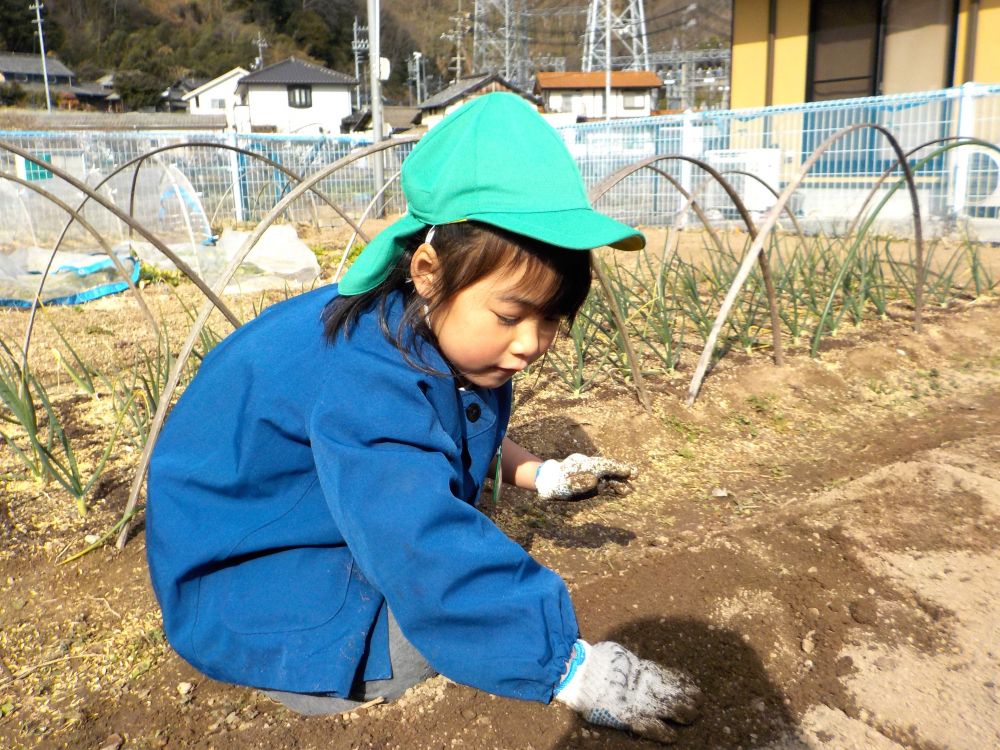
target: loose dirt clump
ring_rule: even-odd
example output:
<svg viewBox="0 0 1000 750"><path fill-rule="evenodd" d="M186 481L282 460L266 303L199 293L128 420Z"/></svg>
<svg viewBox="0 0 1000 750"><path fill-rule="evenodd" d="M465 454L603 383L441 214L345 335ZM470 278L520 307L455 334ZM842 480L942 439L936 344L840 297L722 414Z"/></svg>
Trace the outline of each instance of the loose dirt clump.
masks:
<svg viewBox="0 0 1000 750"><path fill-rule="evenodd" d="M931 312L920 335L901 319L844 329L815 361L794 350L787 366L776 369L761 355L727 357L716 366L694 408L680 406L693 362L684 360L677 374L652 377L653 410L646 414L624 385L612 383L573 399L546 377L519 383L512 436L540 454L602 453L639 467L630 494L606 494L575 503L543 503L528 493L506 489L495 507L486 499L483 509L510 535L568 580L584 638L618 640L643 655L690 671L706 693L703 716L680 733L679 748L856 748L977 749L1000 746L1000 633L1000 422L1000 306L990 301ZM124 504L138 450L122 441L84 519L56 489L29 481L8 450L0 449L0 747L92 748L535 748L640 748L654 745L611 730L588 726L564 708L502 700L438 677L411 690L397 703L370 706L336 717L300 718L253 690L212 682L185 665L166 645L146 574L141 524L120 555L105 547L65 566L56 564L114 523ZM66 331L101 325L113 334L77 338L112 363L131 355L133 343L118 345L130 317L110 303L77 311L49 311ZM100 429L102 393L82 399L53 364L45 372L80 437ZM186 316L170 295L153 296L166 319L183 322ZM12 338L24 319L7 311L0 316L2 335Z"/></svg>

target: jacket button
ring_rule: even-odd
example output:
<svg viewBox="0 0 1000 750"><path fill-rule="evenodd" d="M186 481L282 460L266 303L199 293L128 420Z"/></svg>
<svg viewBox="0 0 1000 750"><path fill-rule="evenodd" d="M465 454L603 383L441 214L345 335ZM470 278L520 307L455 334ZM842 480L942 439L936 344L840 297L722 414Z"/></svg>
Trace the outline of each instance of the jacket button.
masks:
<svg viewBox="0 0 1000 750"><path fill-rule="evenodd" d="M467 419L471 422L476 422L479 418L481 414L481 407L476 403L472 403L467 407L466 412Z"/></svg>

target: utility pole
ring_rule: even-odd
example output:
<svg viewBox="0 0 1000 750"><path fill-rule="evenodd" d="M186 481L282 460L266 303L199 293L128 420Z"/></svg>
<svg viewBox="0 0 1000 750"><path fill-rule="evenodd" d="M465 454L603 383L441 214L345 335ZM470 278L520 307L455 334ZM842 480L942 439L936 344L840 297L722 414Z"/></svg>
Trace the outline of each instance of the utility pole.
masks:
<svg viewBox="0 0 1000 750"><path fill-rule="evenodd" d="M408 61L408 80L414 84L410 94L414 94L415 102L418 106L426 96L426 85L423 79L423 71L424 65L422 52L417 51L412 51L411 57Z"/></svg>
<svg viewBox="0 0 1000 750"><path fill-rule="evenodd" d="M356 16L353 23L353 38L351 46L354 58L355 78L358 82L355 94L355 110L360 111L362 104L362 80L361 71L362 61L367 57L369 49L368 34L368 27L360 25Z"/></svg>
<svg viewBox="0 0 1000 750"><path fill-rule="evenodd" d="M604 0L605 4L605 98L604 106L605 112L605 120L610 121L611 117L610 112L611 90L611 64L612 66L611 51L612 19L611 4L610 0Z"/></svg>
<svg viewBox="0 0 1000 750"><path fill-rule="evenodd" d="M51 112L51 101L47 68L47 62L44 42L43 23L41 11L44 6L38 1L29 6L29 9L34 10L36 18L37 32L39 39L44 85L47 112Z"/></svg>
<svg viewBox="0 0 1000 750"><path fill-rule="evenodd" d="M256 38L254 42L258 50L258 55L255 62L255 70L261 70L264 66L264 50L269 47L268 43L259 30L258 30Z"/></svg>
<svg viewBox="0 0 1000 750"><path fill-rule="evenodd" d="M370 105L372 117L373 133L373 142L377 144L383 140L383 119L381 91L380 20L380 0L367 0L369 60L369 72L371 99ZM384 210L380 193L384 184L384 150L372 155L374 170L374 195L376 196L373 214L376 218L381 218Z"/></svg>
<svg viewBox="0 0 1000 750"><path fill-rule="evenodd" d="M454 64L455 76L452 80L452 84L463 77L463 50L465 37L469 30L469 13L462 13L462 2L459 0L458 5L458 14L450 18L453 24L452 30L441 35L442 39L454 43L456 51L455 55L452 59Z"/></svg>

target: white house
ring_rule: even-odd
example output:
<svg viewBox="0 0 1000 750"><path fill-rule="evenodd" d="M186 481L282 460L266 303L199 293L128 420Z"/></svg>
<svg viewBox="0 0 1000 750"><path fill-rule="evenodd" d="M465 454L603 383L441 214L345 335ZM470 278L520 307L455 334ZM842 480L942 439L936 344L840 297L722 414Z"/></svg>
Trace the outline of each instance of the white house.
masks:
<svg viewBox="0 0 1000 750"><path fill-rule="evenodd" d="M421 123L429 128L437 124L448 114L454 111L473 98L486 94L499 91L515 93L535 105L539 103L531 94L516 87L496 73L474 75L458 79L447 87L420 103Z"/></svg>
<svg viewBox="0 0 1000 750"><path fill-rule="evenodd" d="M541 96L546 111L554 113L571 113L580 118L604 118L608 110L613 118L650 116L656 105L657 93L663 83L654 71L612 71L610 104L607 110L605 105L606 87L606 73L602 71L591 72L540 72L536 74L536 93Z"/></svg>
<svg viewBox="0 0 1000 750"><path fill-rule="evenodd" d="M225 115L228 129L233 129L235 125L234 107L238 104L237 87L241 78L249 74L247 70L241 67L237 67L207 82L185 94L180 98L188 105L188 112L192 115Z"/></svg>
<svg viewBox="0 0 1000 750"><path fill-rule="evenodd" d="M352 89L358 84L354 77L291 57L285 60L244 76L239 81L237 92L240 102L236 109L236 128L242 131L296 133L307 134L340 133L342 120L352 112Z"/></svg>

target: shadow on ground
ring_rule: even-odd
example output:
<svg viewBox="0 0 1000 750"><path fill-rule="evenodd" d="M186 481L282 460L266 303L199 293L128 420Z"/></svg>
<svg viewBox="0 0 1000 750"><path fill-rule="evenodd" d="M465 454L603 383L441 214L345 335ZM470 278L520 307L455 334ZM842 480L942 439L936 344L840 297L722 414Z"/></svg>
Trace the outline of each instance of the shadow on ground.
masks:
<svg viewBox="0 0 1000 750"><path fill-rule="evenodd" d="M759 656L735 631L713 626L703 621L685 618L649 618L633 622L609 633L608 639L620 642L642 656L653 659L665 665L685 670L692 675L704 694L701 717L689 727L678 727L677 749L759 747L781 741L793 729L795 722L785 705L783 695L769 679ZM616 748L662 747L655 743L609 729L598 729L598 735L585 736L581 730L592 731L591 726L579 718L575 727L552 747L560 750L585 747Z"/></svg>

